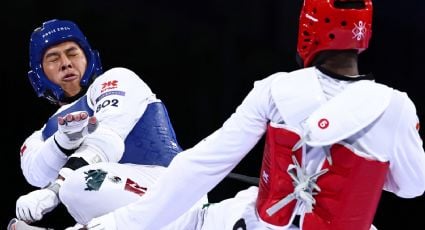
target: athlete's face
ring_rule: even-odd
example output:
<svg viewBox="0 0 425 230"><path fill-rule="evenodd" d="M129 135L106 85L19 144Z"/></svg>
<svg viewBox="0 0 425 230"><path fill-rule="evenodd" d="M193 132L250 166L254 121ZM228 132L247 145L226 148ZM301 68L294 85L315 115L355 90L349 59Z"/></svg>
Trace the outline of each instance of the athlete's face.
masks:
<svg viewBox="0 0 425 230"><path fill-rule="evenodd" d="M67 41L51 47L46 50L43 57L42 64L44 72L50 81L60 86L64 91L65 95L69 97L74 96L80 92L81 88L80 81L86 69L87 65L87 60L84 52L77 43L72 41Z"/></svg>

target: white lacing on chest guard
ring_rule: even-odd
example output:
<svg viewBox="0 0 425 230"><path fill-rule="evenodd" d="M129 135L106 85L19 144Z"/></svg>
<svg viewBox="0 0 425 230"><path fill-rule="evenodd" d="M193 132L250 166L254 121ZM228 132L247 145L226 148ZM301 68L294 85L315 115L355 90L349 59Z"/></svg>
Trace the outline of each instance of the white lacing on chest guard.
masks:
<svg viewBox="0 0 425 230"><path fill-rule="evenodd" d="M296 143L292 149L292 152L294 152L301 148L301 147L306 145L307 143L308 138L310 133L311 133L308 128L308 127L304 129L305 134L303 134L300 140ZM328 146L322 146L322 148L326 156L326 160L328 161L329 165L332 165L333 163L332 158L330 152L330 147Z"/></svg>
<svg viewBox="0 0 425 230"><path fill-rule="evenodd" d="M316 184L317 178L329 171L328 169L324 169L312 175L307 175L306 170L300 166L295 156L293 154L292 159L294 164L289 164L287 171L293 181L294 187L294 191L266 210L267 214L270 216L274 214L295 199L302 202L304 204L306 212L312 212L313 206L317 202L313 196L318 194L321 190L319 186Z"/></svg>

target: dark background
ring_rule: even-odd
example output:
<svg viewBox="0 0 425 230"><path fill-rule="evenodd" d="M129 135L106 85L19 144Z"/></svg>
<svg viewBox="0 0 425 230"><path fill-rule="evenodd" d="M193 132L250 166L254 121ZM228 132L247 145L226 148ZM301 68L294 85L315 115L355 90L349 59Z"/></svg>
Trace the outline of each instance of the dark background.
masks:
<svg viewBox="0 0 425 230"><path fill-rule="evenodd" d="M254 82L278 71L290 71L298 68L295 58L298 18L301 0L270 0L160 1L125 0L117 1L84 0L64 1L38 1L22 0L2 3L0 10L2 55L0 84L6 97L1 102L6 102L2 111L3 129L1 172L6 181L2 186L1 215L1 229L5 229L8 219L14 216L15 201L19 196L33 190L23 178L19 163L19 149L25 138L42 125L47 117L57 109L35 95L26 77L28 69L28 42L32 30L46 20L53 18L73 20L80 26L94 48L100 51L104 69L119 66L130 68L138 74L166 104L181 146L187 148L192 146L219 127L230 115L252 87ZM425 119L425 94L421 83L424 79L423 65L425 50L425 0L399 1L392 0L378 1L374 3L374 31L369 50L361 55L360 65L362 72L373 72L378 81L407 92L416 105L421 122ZM425 229L425 198L400 199L384 191L374 223L381 229ZM261 161L262 147L260 142L234 171L257 177ZM220 200L234 195L237 190L247 187L247 184L230 179L226 179L209 194L212 201ZM72 222L62 210L47 216L47 220L39 224L60 228Z"/></svg>

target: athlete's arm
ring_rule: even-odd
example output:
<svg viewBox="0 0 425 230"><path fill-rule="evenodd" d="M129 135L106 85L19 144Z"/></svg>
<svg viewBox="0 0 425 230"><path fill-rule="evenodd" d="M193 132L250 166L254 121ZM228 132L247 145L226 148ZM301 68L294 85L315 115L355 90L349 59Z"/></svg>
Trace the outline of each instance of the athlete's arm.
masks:
<svg viewBox="0 0 425 230"><path fill-rule="evenodd" d="M394 126L396 134L394 149L395 154L392 155L390 161L390 172L387 178L384 188L388 191L395 193L398 196L406 198L411 198L422 195L425 190L425 155L423 147L423 143L419 134L419 120L417 116L415 107L412 101L406 96L404 97L402 108L397 115L399 119Z"/></svg>

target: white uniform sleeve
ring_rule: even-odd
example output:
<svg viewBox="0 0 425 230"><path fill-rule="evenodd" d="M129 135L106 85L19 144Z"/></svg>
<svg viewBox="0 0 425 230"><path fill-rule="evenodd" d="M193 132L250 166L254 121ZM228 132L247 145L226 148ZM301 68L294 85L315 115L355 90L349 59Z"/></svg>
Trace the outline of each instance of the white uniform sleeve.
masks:
<svg viewBox="0 0 425 230"><path fill-rule="evenodd" d="M21 166L24 176L29 183L34 186L39 187L45 187L49 182L54 181L57 177L59 171L66 162L67 160L67 156L61 152L61 151L54 142L53 136L44 141L42 137L42 131L38 130L26 139L24 143L21 148Z"/></svg>
<svg viewBox="0 0 425 230"><path fill-rule="evenodd" d="M396 135L394 146L395 153L391 156L390 163L390 172L385 184L384 189L391 192L395 193L397 196L405 198L411 198L422 195L425 190L425 155L423 147L423 143L419 135L418 129L419 127L419 121L417 116L415 107L411 100L404 93L401 108L397 114L398 119L398 123L395 123L395 127L394 131Z"/></svg>
<svg viewBox="0 0 425 230"><path fill-rule="evenodd" d="M124 68L113 68L100 76L90 87L88 91L88 103L93 107L94 113L99 122L98 129L86 138L83 145L93 145L104 154L103 158L110 162L118 162L121 158L124 151L124 140L137 122L143 114L148 104L157 99L148 86L133 72Z"/></svg>
<svg viewBox="0 0 425 230"><path fill-rule="evenodd" d="M174 158L169 167L154 186L137 202L123 208L119 209L114 212L117 222L118 229L158 229L174 220L190 208L198 200L222 180L255 145L265 132L269 118L272 100L270 94L270 86L271 78L266 81L258 82L235 112L224 124L221 128L192 148L180 153Z"/></svg>

